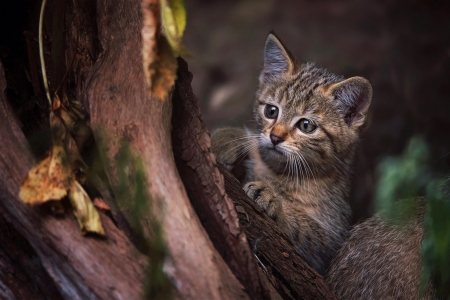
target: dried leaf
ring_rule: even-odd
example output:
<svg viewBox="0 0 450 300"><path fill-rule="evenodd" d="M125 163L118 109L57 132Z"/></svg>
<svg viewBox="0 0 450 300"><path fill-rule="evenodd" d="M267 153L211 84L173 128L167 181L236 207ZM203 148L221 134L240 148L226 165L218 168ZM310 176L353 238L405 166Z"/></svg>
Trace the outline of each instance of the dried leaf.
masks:
<svg viewBox="0 0 450 300"><path fill-rule="evenodd" d="M183 0L162 0L161 3L161 11L162 23L165 30L165 34L169 43L175 54L177 56L181 54L187 54L187 52L181 43L182 38L186 25L186 12Z"/></svg>
<svg viewBox="0 0 450 300"><path fill-rule="evenodd" d="M62 146L54 146L50 154L43 160L38 163L29 171L20 188L19 197L26 203L33 205L40 204L50 200L59 200L66 196L70 185L70 172L67 167L66 162L66 155Z"/></svg>
<svg viewBox="0 0 450 300"><path fill-rule="evenodd" d="M84 235L88 232L93 232L104 236L105 232L102 225L99 214L95 208L87 193L82 187L76 180L72 180L70 189L69 194L69 198L71 202L73 209L74 214L79 224L81 230Z"/></svg>
<svg viewBox="0 0 450 300"><path fill-rule="evenodd" d="M151 90L152 95L164 101L175 82L177 66L175 57L166 37L162 36L160 30L160 10L159 1L151 0L143 0L142 7L144 19L144 25L142 30L143 48L143 61L146 80Z"/></svg>
<svg viewBox="0 0 450 300"><path fill-rule="evenodd" d="M102 198L98 197L96 197L93 202L94 206L101 210L106 211L110 211L111 209Z"/></svg>
<svg viewBox="0 0 450 300"><path fill-rule="evenodd" d="M157 38L160 34L160 11L159 0L143 0L142 4L143 20L143 26L141 34L143 43L142 48L143 61L144 67L144 71L147 83L151 88L152 82L151 80L155 72L155 66L153 65L157 58Z"/></svg>
<svg viewBox="0 0 450 300"><path fill-rule="evenodd" d="M60 100L58 95L56 94L55 93L52 103L52 111L54 111L58 109L61 105L61 100Z"/></svg>
<svg viewBox="0 0 450 300"><path fill-rule="evenodd" d="M157 97L162 100L166 99L169 92L175 83L177 66L176 60L170 47L165 37L161 35L158 39L158 56L157 61L153 64L155 67L155 71L151 79L151 89L152 95Z"/></svg>
<svg viewBox="0 0 450 300"><path fill-rule="evenodd" d="M29 172L20 189L19 196L23 201L32 205L43 203L50 200L59 200L68 195L72 205L73 210L83 234L90 232L94 232L101 235L105 234L99 215L89 197L75 177L79 177L85 173L86 166L80 156L74 140L71 136L67 134L67 129L63 119L58 117L53 110L50 114L50 123L54 145L50 154L43 160L35 165ZM56 96L54 103L58 104L57 113L61 113L64 108ZM72 118L67 113L66 116L71 123Z"/></svg>

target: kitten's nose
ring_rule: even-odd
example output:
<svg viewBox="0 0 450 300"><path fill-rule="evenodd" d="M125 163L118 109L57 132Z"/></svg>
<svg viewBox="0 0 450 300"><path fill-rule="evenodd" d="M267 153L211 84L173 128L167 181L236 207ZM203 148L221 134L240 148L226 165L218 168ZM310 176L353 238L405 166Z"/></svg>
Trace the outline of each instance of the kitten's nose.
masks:
<svg viewBox="0 0 450 300"><path fill-rule="evenodd" d="M275 145L276 145L282 142L283 140L283 138L275 134L270 134L270 138L274 146Z"/></svg>

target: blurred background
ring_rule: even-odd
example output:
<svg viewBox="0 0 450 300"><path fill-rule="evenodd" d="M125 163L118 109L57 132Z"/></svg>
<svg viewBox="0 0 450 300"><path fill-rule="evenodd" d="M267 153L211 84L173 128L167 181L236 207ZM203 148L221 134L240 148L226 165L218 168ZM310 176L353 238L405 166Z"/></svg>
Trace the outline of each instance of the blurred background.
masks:
<svg viewBox="0 0 450 300"><path fill-rule="evenodd" d="M335 73L348 77L359 76L367 78L372 84L374 91L371 109L371 125L363 136L361 146L356 157L351 204L354 211L354 222L366 218L374 212L373 196L377 178L376 165L386 156L401 154L411 137L419 135L425 138L432 152L431 162L433 170L445 174L450 172L450 1L400 0L391 1L375 0L324 1L288 0L226 0L185 0L188 20L184 43L193 56L187 59L191 71L194 75L193 88L201 103L203 118L210 130L226 125L241 126L251 126L251 109L263 60L263 46L268 33L273 30L300 61L313 61Z"/></svg>

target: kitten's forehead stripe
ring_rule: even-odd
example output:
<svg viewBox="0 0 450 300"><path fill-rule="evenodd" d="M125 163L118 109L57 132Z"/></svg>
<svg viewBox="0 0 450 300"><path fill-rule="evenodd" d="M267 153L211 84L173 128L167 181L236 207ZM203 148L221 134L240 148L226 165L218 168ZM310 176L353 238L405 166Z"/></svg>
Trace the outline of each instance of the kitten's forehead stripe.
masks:
<svg viewBox="0 0 450 300"><path fill-rule="evenodd" d="M321 127L322 130L326 135L330 141L332 147L334 152L337 152L337 150L334 139L333 135L327 130L325 128Z"/></svg>

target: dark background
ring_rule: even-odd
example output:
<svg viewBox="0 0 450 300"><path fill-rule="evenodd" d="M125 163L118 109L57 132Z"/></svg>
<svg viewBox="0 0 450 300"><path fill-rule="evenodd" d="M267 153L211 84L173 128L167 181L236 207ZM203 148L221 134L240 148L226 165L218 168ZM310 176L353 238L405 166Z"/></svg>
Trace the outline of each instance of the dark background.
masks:
<svg viewBox="0 0 450 300"><path fill-rule="evenodd" d="M300 61L314 61L333 72L347 77L362 76L370 80L374 89L371 111L371 125L364 135L355 163L354 187L351 199L356 221L373 213L373 196L376 179L376 165L383 157L400 154L412 136L419 135L426 138L432 153L431 164L434 169L444 174L450 170L450 141L448 132L450 128L450 1L410 1L352 0L348 1L244 0L185 0L188 18L184 41L186 46L194 56L188 59L190 70L194 73L193 87L201 103L204 120L211 130L224 125L251 125L251 108L259 72L262 66L263 46L268 33L273 29L288 48ZM27 135L32 137L37 128L48 125L45 94L35 96L29 80L29 65L23 31L30 30L36 33L40 1L32 0L0 0L0 58L5 66L8 83L8 95Z"/></svg>
<svg viewBox="0 0 450 300"><path fill-rule="evenodd" d="M188 22L184 42L194 57L188 59L190 70L194 73L193 88L202 105L203 119L211 130L224 125L251 125L251 108L259 72L262 66L263 46L267 35L272 29L300 61L313 61L335 73L348 77L363 76L371 82L374 91L371 109L371 125L365 133L356 159L354 185L351 200L356 220L367 217L374 211L373 194L377 178L376 165L383 157L400 154L412 136L417 135L426 138L432 152L431 163L435 170L444 174L450 170L450 141L448 132L450 128L450 10L449 1L364 1L360 0L340 1L253 0L229 1L186 0Z"/></svg>

